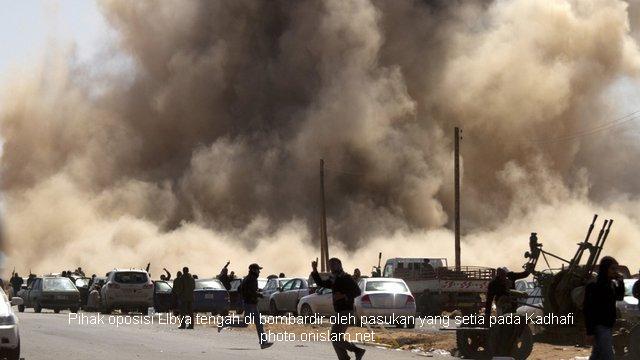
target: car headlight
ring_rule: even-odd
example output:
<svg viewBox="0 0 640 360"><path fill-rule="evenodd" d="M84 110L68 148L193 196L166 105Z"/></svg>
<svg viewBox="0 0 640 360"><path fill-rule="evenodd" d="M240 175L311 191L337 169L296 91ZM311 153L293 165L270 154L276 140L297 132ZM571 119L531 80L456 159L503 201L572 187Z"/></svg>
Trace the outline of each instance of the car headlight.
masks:
<svg viewBox="0 0 640 360"><path fill-rule="evenodd" d="M13 315L9 315L7 316L0 316L0 326L9 325L15 325L16 321L15 322L15 318Z"/></svg>

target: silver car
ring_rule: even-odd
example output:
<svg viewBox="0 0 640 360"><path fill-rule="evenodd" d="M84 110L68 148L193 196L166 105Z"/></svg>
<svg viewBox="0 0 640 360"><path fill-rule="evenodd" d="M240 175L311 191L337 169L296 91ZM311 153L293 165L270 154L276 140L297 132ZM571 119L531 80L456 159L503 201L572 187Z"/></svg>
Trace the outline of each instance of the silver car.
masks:
<svg viewBox="0 0 640 360"><path fill-rule="evenodd" d="M131 311L138 311L147 315L148 308L153 307L154 303L154 285L145 270L131 269L117 269L107 273L107 281L101 289L102 308L101 311L104 314L110 314L114 309L119 309L124 313Z"/></svg>
<svg viewBox="0 0 640 360"><path fill-rule="evenodd" d="M296 314L299 300L309 294L309 287L306 279L300 278L293 278L282 285L278 290L278 291L272 294L269 301L269 312L274 315L289 312Z"/></svg>
<svg viewBox="0 0 640 360"><path fill-rule="evenodd" d="M270 310L270 303L271 295L277 292L287 282L292 278L272 278L267 280L264 286L261 291L262 297L258 299L257 308L262 313L268 313Z"/></svg>
<svg viewBox="0 0 640 360"><path fill-rule="evenodd" d="M409 320L414 318L416 314L416 307L415 300L408 287L402 279L396 278L363 278L358 283L361 290L361 295L355 299L354 306L355 316L359 320L365 317L376 320L381 319L388 323L388 320L395 318L405 320L392 324L398 327L404 327L411 328L415 327L415 323Z"/></svg>
<svg viewBox="0 0 640 360"><path fill-rule="evenodd" d="M624 279L625 291L625 295L622 301L617 301L616 306L620 314L620 317L627 320L636 321L640 321L640 309L638 306L638 300L633 296L632 291L633 286L638 279Z"/></svg>

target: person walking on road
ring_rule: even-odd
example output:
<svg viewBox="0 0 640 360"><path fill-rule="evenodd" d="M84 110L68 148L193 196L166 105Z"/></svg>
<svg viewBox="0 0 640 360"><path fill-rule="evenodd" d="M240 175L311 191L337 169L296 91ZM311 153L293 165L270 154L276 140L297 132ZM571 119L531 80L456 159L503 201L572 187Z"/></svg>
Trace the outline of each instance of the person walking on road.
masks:
<svg viewBox="0 0 640 360"><path fill-rule="evenodd" d="M184 267L183 270L182 275L174 281L174 289L178 298L181 318L181 322L180 329L193 329L195 320L193 310L193 299L195 287L195 281L189 271L188 267Z"/></svg>
<svg viewBox="0 0 640 360"><path fill-rule="evenodd" d="M248 316L254 322L258 336L259 342L261 349L265 349L270 347L274 344L267 341L261 320L261 316L257 308L257 302L262 296L258 288L258 278L262 267L255 263L254 263L249 266L249 273L243 280L239 289L243 299L243 305L245 317L238 323L229 323L225 322L218 327L218 332L222 331L225 327L248 327L249 323L245 320Z"/></svg>
<svg viewBox="0 0 640 360"><path fill-rule="evenodd" d="M332 344L339 360L346 360L350 359L347 351L354 352L356 360L362 359L365 353L365 349L360 348L345 339L345 333L350 325L348 321L341 321L350 318L353 314L353 309L354 299L360 295L361 291L352 277L343 270L341 261L337 258L331 258L328 262L329 268L331 272L331 277L327 280L323 280L317 270L317 261L311 262L312 270L311 275L319 288L320 287L332 289L332 296L334 311L338 314L337 321L331 326L331 334Z"/></svg>
<svg viewBox="0 0 640 360"><path fill-rule="evenodd" d="M613 360L614 356L612 328L616 321L617 315L616 302L623 299L625 292L625 287L621 276L618 272L618 263L613 257L605 256L601 260L596 281L588 284L585 289L584 308L583 308L585 319L587 342L593 344L590 360Z"/></svg>

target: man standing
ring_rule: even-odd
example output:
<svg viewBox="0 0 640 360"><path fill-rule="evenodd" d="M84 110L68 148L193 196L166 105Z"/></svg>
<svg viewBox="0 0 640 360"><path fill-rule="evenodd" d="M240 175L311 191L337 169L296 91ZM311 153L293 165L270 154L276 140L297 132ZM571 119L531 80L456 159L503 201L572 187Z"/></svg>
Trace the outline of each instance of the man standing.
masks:
<svg viewBox="0 0 640 360"><path fill-rule="evenodd" d="M625 287L621 276L618 272L618 263L613 257L605 256L601 260L596 281L588 284L585 289L584 308L584 313L586 326L587 342L593 343L592 353L589 360L614 360L612 327L615 323L617 316L616 302L623 299L625 292Z"/></svg>
<svg viewBox="0 0 640 360"><path fill-rule="evenodd" d="M509 295L509 290L515 290L515 281L521 279L528 277L531 273L531 265L527 264L527 268L525 271L516 273L510 271L505 267L498 268L496 272L496 277L489 283L488 288L485 305L485 316L488 318L491 314L492 304L495 299L497 311L497 315L499 315L516 312L517 303Z"/></svg>
<svg viewBox="0 0 640 360"><path fill-rule="evenodd" d="M188 267L184 267L181 277L175 280L174 284L180 305L181 321L180 329L193 329L195 320L193 310L193 299L195 287L195 281L189 271Z"/></svg>
<svg viewBox="0 0 640 360"><path fill-rule="evenodd" d="M356 360L362 359L365 353L365 349L360 348L348 341L344 337L345 333L350 324L344 319L349 319L353 313L353 307L354 299L360 295L361 291L352 277L343 270L341 261L337 258L331 258L328 262L329 268L331 272L331 277L327 280L323 280L317 270L317 261L312 261L312 271L311 275L318 287L320 287L332 289L332 297L334 310L337 314L337 321L331 326L331 334L332 344L339 360L346 360L350 359L347 351L354 352Z"/></svg>
<svg viewBox="0 0 640 360"><path fill-rule="evenodd" d="M249 272L242 282L239 289L243 299L243 304L245 319L248 316L253 319L257 332L261 349L265 349L270 347L274 344L266 340L263 325L260 318L261 316L257 308L257 301L262 295L258 289L258 278L262 267L255 263L254 263L249 266ZM248 327L248 323L244 321L238 324L232 323L233 324L224 323L219 325L218 332L219 332L226 327Z"/></svg>
<svg viewBox="0 0 640 360"><path fill-rule="evenodd" d="M18 292L19 292L24 281L19 275L17 271L11 279L10 278L10 283L12 287L14 297L17 296Z"/></svg>
<svg viewBox="0 0 640 360"><path fill-rule="evenodd" d="M228 267L231 261L227 261L225 265L221 270L220 275L219 273L218 278L223 285L226 289L227 291L231 290L231 279L228 273Z"/></svg>

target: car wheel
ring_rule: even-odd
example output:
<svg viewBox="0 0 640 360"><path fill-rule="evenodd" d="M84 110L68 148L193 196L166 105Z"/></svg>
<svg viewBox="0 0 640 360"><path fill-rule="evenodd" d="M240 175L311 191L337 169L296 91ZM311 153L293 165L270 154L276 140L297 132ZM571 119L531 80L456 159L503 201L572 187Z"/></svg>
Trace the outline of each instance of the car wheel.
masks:
<svg viewBox="0 0 640 360"><path fill-rule="evenodd" d="M58 312L59 314L61 310L59 309L54 309L54 313L58 314Z"/></svg>
<svg viewBox="0 0 640 360"><path fill-rule="evenodd" d="M80 310L79 309L78 307L73 307L75 308L71 308L70 311L72 313L76 313Z"/></svg>
<svg viewBox="0 0 640 360"><path fill-rule="evenodd" d="M42 309L41 303L37 302L34 307L34 312L37 313L41 313Z"/></svg>
<svg viewBox="0 0 640 360"><path fill-rule="evenodd" d="M220 315L223 316L227 316L229 315L229 311L228 310L224 310L220 312Z"/></svg>
<svg viewBox="0 0 640 360"><path fill-rule="evenodd" d="M270 305L270 313L273 315L278 315L278 311L276 303L274 300L271 300Z"/></svg>
<svg viewBox="0 0 640 360"><path fill-rule="evenodd" d="M20 358L20 343L19 341L17 347L12 349L8 349L6 353L6 359L9 360L19 360Z"/></svg>
<svg viewBox="0 0 640 360"><path fill-rule="evenodd" d="M301 309L301 313L300 315L304 317L311 317L315 314L314 313L310 305L306 303L302 305Z"/></svg>
<svg viewBox="0 0 640 360"><path fill-rule="evenodd" d="M24 312L25 310L25 306L23 305L19 305L18 307L18 311L20 312Z"/></svg>

